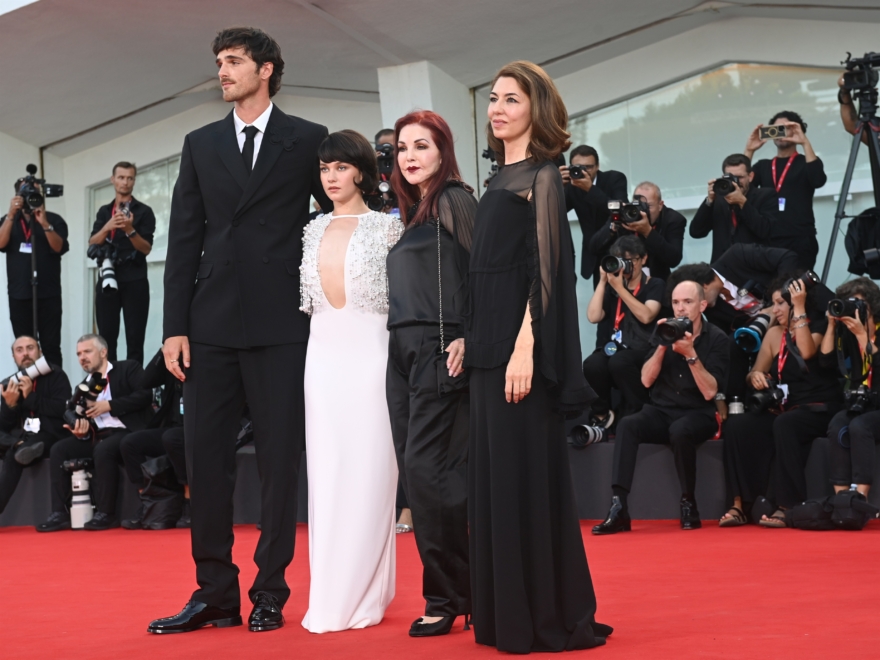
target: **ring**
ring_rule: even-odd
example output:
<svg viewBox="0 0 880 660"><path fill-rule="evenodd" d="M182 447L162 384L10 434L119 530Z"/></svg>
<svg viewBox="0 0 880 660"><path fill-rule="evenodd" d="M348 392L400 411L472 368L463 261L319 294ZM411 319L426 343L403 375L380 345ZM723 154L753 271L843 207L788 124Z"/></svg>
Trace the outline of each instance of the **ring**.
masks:
<svg viewBox="0 0 880 660"><path fill-rule="evenodd" d="M176 359L172 360L169 361L172 363L176 363L179 361Z"/></svg>

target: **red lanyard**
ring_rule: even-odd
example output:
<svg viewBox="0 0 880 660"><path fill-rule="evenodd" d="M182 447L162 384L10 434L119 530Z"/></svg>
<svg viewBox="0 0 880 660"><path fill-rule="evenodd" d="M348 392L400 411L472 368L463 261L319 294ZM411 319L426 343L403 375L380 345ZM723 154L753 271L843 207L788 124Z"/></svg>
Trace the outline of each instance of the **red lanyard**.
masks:
<svg viewBox="0 0 880 660"><path fill-rule="evenodd" d="M20 219L21 224L25 237L25 241L29 244L32 233L32 231L28 228L28 224L22 219Z"/></svg>
<svg viewBox="0 0 880 660"><path fill-rule="evenodd" d="M789 352L786 346L788 333L783 330L777 362L777 378L781 383L782 379L782 374Z"/></svg>
<svg viewBox="0 0 880 660"><path fill-rule="evenodd" d="M622 298L618 297L617 308L615 316L614 331L616 331L619 329L619 325L625 314L625 312L621 311L622 307ZM635 297L639 293L641 286L641 279L636 288L631 294Z"/></svg>
<svg viewBox="0 0 880 660"><path fill-rule="evenodd" d="M731 218L734 229L738 228L737 227L737 221L735 212L732 208L731 211Z"/></svg>
<svg viewBox="0 0 880 660"><path fill-rule="evenodd" d="M779 193L782 187L787 174L793 162L798 154L796 153L790 156L777 183L777 171L776 164L777 158L772 159L772 163L771 165L773 182L777 193Z"/></svg>

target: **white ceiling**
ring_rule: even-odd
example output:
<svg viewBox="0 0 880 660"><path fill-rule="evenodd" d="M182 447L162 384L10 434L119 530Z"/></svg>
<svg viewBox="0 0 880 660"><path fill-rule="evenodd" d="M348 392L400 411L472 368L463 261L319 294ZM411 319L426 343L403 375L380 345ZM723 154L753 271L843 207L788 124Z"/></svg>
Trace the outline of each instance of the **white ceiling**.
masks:
<svg viewBox="0 0 880 660"><path fill-rule="evenodd" d="M484 85L501 65L516 58L545 64L552 76L560 76L713 21L739 16L790 17L828 21L880 22L880 0L846 0L846 7L831 0L807 5L801 0L778 0L774 3L730 2L701 2L694 0L391 0L252 0L247 2L224 0L40 0L0 15L4 55L0 84L3 91L0 130L32 145L48 146L109 123L146 124L217 96L211 41L220 27L256 24L278 39L286 62L283 92L378 101L376 68L427 59L469 87Z"/></svg>

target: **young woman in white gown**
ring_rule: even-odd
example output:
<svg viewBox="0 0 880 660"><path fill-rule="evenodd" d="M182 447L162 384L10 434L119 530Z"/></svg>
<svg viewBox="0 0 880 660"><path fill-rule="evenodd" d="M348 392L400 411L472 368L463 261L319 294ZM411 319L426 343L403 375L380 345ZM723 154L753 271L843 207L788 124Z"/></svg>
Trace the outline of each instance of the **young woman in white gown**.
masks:
<svg viewBox="0 0 880 660"><path fill-rule="evenodd" d="M305 369L306 442L308 473L310 586L309 608L301 624L311 632L319 633L378 625L395 593L395 501L398 473L385 396L385 378L388 352L386 255L404 230L397 217L368 210L362 195L375 189L378 179L375 151L366 139L356 131L346 130L329 135L319 149L321 182L334 207L332 214L319 216L304 229L301 274L301 309L312 317Z"/></svg>

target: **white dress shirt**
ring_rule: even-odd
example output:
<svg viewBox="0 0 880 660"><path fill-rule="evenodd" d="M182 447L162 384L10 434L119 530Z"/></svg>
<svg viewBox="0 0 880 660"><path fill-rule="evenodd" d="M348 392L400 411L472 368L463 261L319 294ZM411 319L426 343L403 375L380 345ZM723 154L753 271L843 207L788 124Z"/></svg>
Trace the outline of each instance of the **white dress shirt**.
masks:
<svg viewBox="0 0 880 660"><path fill-rule="evenodd" d="M254 152L253 157L252 170L256 163L261 144L273 107L273 103L271 101L268 107L251 125L257 127L258 131L254 138ZM244 128L249 125L241 120L234 109L233 114L234 123L239 149L243 151L246 138Z"/></svg>
<svg viewBox="0 0 880 660"><path fill-rule="evenodd" d="M95 424L99 429L112 428L126 428L123 422L109 412L97 416L94 420ZM113 364L108 362L107 372L103 375L107 380L107 386L98 394L97 401L108 401L112 400L109 374L113 367Z"/></svg>

